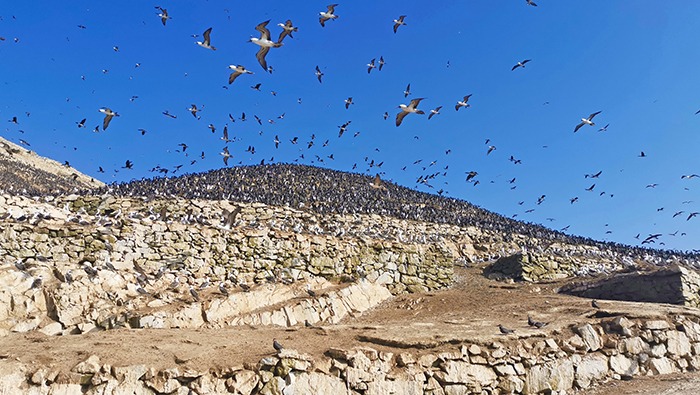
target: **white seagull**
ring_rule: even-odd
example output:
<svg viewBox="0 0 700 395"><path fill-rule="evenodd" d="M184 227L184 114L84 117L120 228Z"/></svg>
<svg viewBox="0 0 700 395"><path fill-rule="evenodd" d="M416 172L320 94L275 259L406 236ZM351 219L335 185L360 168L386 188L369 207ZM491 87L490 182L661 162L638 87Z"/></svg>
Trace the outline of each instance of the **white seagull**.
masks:
<svg viewBox="0 0 700 395"><path fill-rule="evenodd" d="M320 16L319 21L322 27L325 27L325 22L328 20L332 19L336 19L339 17L338 16L334 14L334 8L339 5L337 4L327 5L327 11L325 12L319 12Z"/></svg>
<svg viewBox="0 0 700 395"><path fill-rule="evenodd" d="M256 57L263 69L267 71L268 69L267 63L265 58L271 47L279 47L283 45L281 42L275 42L271 41L270 37L270 33L266 26L271 20L267 20L257 25L255 29L261 33L260 38L251 37L250 42L260 46L260 48L256 55Z"/></svg>
<svg viewBox="0 0 700 395"><path fill-rule="evenodd" d="M119 116L119 114L115 112L114 113L111 109L104 107L99 109L99 113L100 112L106 115L105 116L103 122L103 131L106 130L110 123L111 119L115 116Z"/></svg>
<svg viewBox="0 0 700 395"><path fill-rule="evenodd" d="M396 117L396 127L400 126L404 117L410 113L423 114L425 113L421 110L418 110L417 107L424 98L417 98L410 101L409 105L402 104L398 105L401 110Z"/></svg>
<svg viewBox="0 0 700 395"><path fill-rule="evenodd" d="M216 50L216 48L212 46L211 45L211 41L210 36L212 29L210 26L203 34L203 42L197 41L196 40L196 44L202 47L207 49Z"/></svg>
<svg viewBox="0 0 700 395"><path fill-rule="evenodd" d="M462 101L458 101L456 105L455 104L455 109L457 112L460 108L464 107L466 108L470 107L470 104L468 104L468 101L472 94L471 94L464 96L464 97Z"/></svg>
<svg viewBox="0 0 700 395"><path fill-rule="evenodd" d="M229 84L233 83L236 78L242 74L252 74L254 73L248 70L243 66L241 65L229 65L228 68L234 71L229 75Z"/></svg>
<svg viewBox="0 0 700 395"><path fill-rule="evenodd" d="M222 152L219 154L223 156L223 160L226 166L228 165L228 160L231 156L231 154L229 152L228 147L224 147Z"/></svg>
<svg viewBox="0 0 700 395"><path fill-rule="evenodd" d="M443 106L439 106L434 109L430 110L430 114L428 115L428 119L431 119L434 115L438 115L440 114L439 112L442 107Z"/></svg>
<svg viewBox="0 0 700 395"><path fill-rule="evenodd" d="M592 126L596 124L592 121L594 117L600 113L602 112L600 111L590 114L588 118L581 118L582 122L577 125L574 130L574 133L578 131L582 126L587 125L588 125Z"/></svg>

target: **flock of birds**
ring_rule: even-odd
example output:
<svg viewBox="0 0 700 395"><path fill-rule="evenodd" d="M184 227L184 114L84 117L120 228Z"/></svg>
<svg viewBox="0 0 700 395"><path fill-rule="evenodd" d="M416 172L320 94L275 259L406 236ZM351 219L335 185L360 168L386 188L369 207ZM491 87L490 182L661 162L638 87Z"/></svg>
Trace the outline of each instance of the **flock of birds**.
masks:
<svg viewBox="0 0 700 395"><path fill-rule="evenodd" d="M291 19L275 24L279 31L275 39L270 29L271 18L255 25L256 36L247 41L257 47L255 58L264 72L272 74L275 70L268 63L268 55L272 49L277 49L288 43L300 30ZM405 172L410 165L424 171L416 180L416 186L437 190L438 195L448 194L444 188L436 188L438 180L447 176L450 166L438 167L438 160L426 161L419 159L402 167ZM428 109L419 108L426 97L416 97L398 105L394 117L396 128L418 115L427 115L428 121L441 114L445 104ZM380 175L385 176L382 158L366 155L363 163L354 162L352 169L376 174L375 183L378 189L381 184ZM311 134L310 139L304 142L300 136L285 139L276 134L272 140L276 149L282 144L298 145L309 150L315 146L327 147L331 140L317 141L315 134ZM221 130L221 140L225 145L218 154L225 166L229 166L235 154L228 145L242 140L238 137L230 138L227 123ZM337 4L331 4L317 12L318 24L324 28L343 20L335 9L343 9ZM228 68L228 85L240 85L245 78L256 73L243 64L230 64ZM192 43L208 51L216 51L216 32L213 27L208 27L201 34L201 38ZM322 165L335 159L332 153L325 156L305 152L300 148L300 155L293 162L306 161ZM103 114L101 130L105 131L122 116L110 107L105 106L97 110ZM176 151L188 158L190 166L207 157L205 152L191 154L188 142L182 142ZM595 121L602 117L602 111L596 111L583 118L573 128L574 134L587 126L596 126ZM400 30L406 29L408 16L400 15L395 19L387 18L386 24L397 34L401 34ZM453 102L456 113L471 108L472 93L466 92L461 99L455 98ZM639 234L635 237L642 244L665 245L659 233L649 233L647 237ZM386 63L383 55L369 61L366 65L367 73L381 72ZM155 6L160 23L166 30L173 17L165 7ZM176 174L187 162L171 168L158 165L149 170L165 176ZM674 210L673 218L683 216L687 222L698 216L700 212L689 210ZM467 170L465 180L469 184L476 186L482 183L477 170ZM521 59L511 66L511 72L530 67L534 59ZM498 155L497 146L486 138L484 146L485 155ZM201 105L191 104L188 110L195 119L201 120L199 113L205 108ZM114 172L134 169L135 163L131 158L126 160ZM318 82L322 85L325 74L320 66L316 65L313 72ZM349 131L352 121L348 120L338 127L338 137ZM239 118L228 113L229 123L250 119L244 111ZM344 100L344 106L347 111L356 103L351 95ZM547 195L543 194L532 200L537 207L545 201ZM87 117L75 122L78 129L87 128ZM267 119L267 123L272 124L284 119L285 112L274 118ZM595 173L585 174L585 178L597 179L602 175L602 170ZM412 95L410 82L403 92L403 97L407 99ZM510 154L509 161L516 165L522 164L522 160ZM266 120L256 114L252 117L261 127ZM256 147L251 144L245 151L253 156L256 152ZM166 110L162 112L163 116L174 119L178 116ZM579 196L572 196L569 200L571 205L580 202ZM211 122L207 128L214 134L219 129ZM696 178L697 174L681 175L682 180ZM594 182L584 191L592 193L597 186ZM509 180L511 190L516 188L516 177ZM21 122L16 115L8 121L17 125ZM532 0L524 0L527 6L538 7ZM614 197L612 193L601 191L600 196ZM261 91L261 83L257 83L250 88ZM609 123L597 130L601 132L607 131ZM30 143L20 138L20 143L28 147ZM525 209L524 214L533 212L535 207ZM388 119L392 115L384 111L383 118ZM105 168L99 166L98 173L106 173ZM142 135L147 134L147 129L138 129ZM646 153L641 151L638 156L646 159ZM119 52L119 46L113 46L114 52ZM352 137L357 137L361 132L355 131ZM99 132L101 127L95 126L94 131ZM523 206L526 201L519 201L518 205ZM79 25L79 29L86 29L85 25ZM451 150L447 149L444 155L449 155ZM273 156L267 162L275 162ZM561 231L569 230L566 225ZM199 33L192 36L199 39ZM132 101L139 99L134 95ZM259 162L265 164L266 158ZM136 63L136 68L140 67L140 63ZM71 166L66 160L65 165ZM519 215L513 214L512 219Z"/></svg>

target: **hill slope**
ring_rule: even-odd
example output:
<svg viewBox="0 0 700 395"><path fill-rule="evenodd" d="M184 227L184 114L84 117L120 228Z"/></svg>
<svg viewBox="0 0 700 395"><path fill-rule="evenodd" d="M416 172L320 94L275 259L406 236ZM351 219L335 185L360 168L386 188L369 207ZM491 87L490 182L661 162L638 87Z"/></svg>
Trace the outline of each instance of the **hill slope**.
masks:
<svg viewBox="0 0 700 395"><path fill-rule="evenodd" d="M37 154L0 137L0 189L0 193L35 195L51 193L70 193L81 189L102 187L103 183L79 172L73 168L64 166L53 160L37 155Z"/></svg>

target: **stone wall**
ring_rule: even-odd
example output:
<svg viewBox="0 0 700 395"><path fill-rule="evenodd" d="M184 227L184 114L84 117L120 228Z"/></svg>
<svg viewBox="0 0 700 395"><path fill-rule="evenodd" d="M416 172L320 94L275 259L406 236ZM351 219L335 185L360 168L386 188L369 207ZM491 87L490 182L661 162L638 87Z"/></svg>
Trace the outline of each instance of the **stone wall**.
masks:
<svg viewBox="0 0 700 395"><path fill-rule="evenodd" d="M562 329L556 338L542 337L515 338L506 335L499 341L486 344L463 344L437 353L408 351L395 354L364 347L349 350L329 349L323 358L316 359L293 350L283 350L279 353L262 358L257 364L235 365L203 371L181 366L158 370L142 365L118 367L101 360L94 354L68 372L59 371L48 366L27 365L11 360L0 360L0 393L63 394L79 393L90 394L187 394L192 392L202 394L345 394L349 395L420 394L446 395L461 394L520 394L565 393L573 389L586 389L609 380L630 379L637 376L700 370L700 331L699 316L678 316L661 319L638 318L619 316Z"/></svg>

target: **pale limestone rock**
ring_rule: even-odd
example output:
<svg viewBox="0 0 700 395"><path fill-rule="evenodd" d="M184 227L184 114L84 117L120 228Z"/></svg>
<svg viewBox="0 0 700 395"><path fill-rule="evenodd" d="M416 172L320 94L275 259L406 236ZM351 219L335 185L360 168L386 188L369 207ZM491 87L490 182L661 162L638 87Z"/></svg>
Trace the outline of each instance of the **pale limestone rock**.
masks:
<svg viewBox="0 0 700 395"><path fill-rule="evenodd" d="M311 373L303 373L295 376L293 381L282 390L282 394L287 395L310 394L350 395L350 393L345 384L342 380L336 377L313 372Z"/></svg>
<svg viewBox="0 0 700 395"><path fill-rule="evenodd" d="M667 351L666 346L663 344L657 344L652 347L650 351L650 355L654 357L662 357L666 355Z"/></svg>
<svg viewBox="0 0 700 395"><path fill-rule="evenodd" d="M436 378L443 383L465 384L469 385L473 383L477 383L482 386L486 386L495 383L497 379L496 373L489 367L481 365L475 365L461 361L445 361L441 366L442 372L436 372Z"/></svg>
<svg viewBox="0 0 700 395"><path fill-rule="evenodd" d="M40 315L35 317L17 322L10 330L13 332L17 332L22 333L31 331L37 328L41 322L42 318Z"/></svg>
<svg viewBox="0 0 700 395"><path fill-rule="evenodd" d="M525 384L523 380L518 377L514 376L506 376L501 378L497 387L501 390L503 394L518 394L522 393Z"/></svg>
<svg viewBox="0 0 700 395"><path fill-rule="evenodd" d="M367 390L363 393L366 395L380 395L391 394L414 395L423 395L423 381L414 381L385 380L383 381L372 381L367 384Z"/></svg>
<svg viewBox="0 0 700 395"><path fill-rule="evenodd" d="M670 327L669 323L667 321L661 320L650 320L644 322L643 327L644 329L655 330L662 330L669 329Z"/></svg>
<svg viewBox="0 0 700 395"><path fill-rule="evenodd" d="M604 355L598 353L594 353L583 356L581 360L576 367L576 373L575 377L577 386L581 388L587 388L592 384L602 379L608 372L608 358Z"/></svg>
<svg viewBox="0 0 700 395"><path fill-rule="evenodd" d="M469 395L475 393L469 389L470 388L465 385L459 384L452 384L448 385L445 385L444 388L445 395Z"/></svg>
<svg viewBox="0 0 700 395"><path fill-rule="evenodd" d="M621 352L630 354L634 355L649 351L649 344L639 337L634 337L630 338L622 339L619 343L618 350Z"/></svg>
<svg viewBox="0 0 700 395"><path fill-rule="evenodd" d="M77 384L51 384L49 395L74 395L82 393L82 389L81 385Z"/></svg>
<svg viewBox="0 0 700 395"><path fill-rule="evenodd" d="M96 355L92 355L84 361L77 364L72 370L73 371L78 373L89 374L93 374L99 372L101 367L100 358Z"/></svg>
<svg viewBox="0 0 700 395"><path fill-rule="evenodd" d="M203 375L194 380L188 387L196 393L202 394L213 395L229 395L230 393L226 386L226 380L224 379L208 376L210 375Z"/></svg>
<svg viewBox="0 0 700 395"><path fill-rule="evenodd" d="M688 338L684 332L674 331L668 331L667 336L666 345L668 353L672 356L676 357L689 355L691 351L691 345Z"/></svg>
<svg viewBox="0 0 700 395"><path fill-rule="evenodd" d="M694 322L689 320L685 320L682 324L684 330L686 334L690 341L695 342L700 341L700 324Z"/></svg>
<svg viewBox="0 0 700 395"><path fill-rule="evenodd" d="M572 388L574 379L574 366L570 359L552 361L541 365L534 365L526 375L523 391L524 394L536 394L547 390L558 391L566 391Z"/></svg>
<svg viewBox="0 0 700 395"><path fill-rule="evenodd" d="M246 395L250 395L256 387L260 381L260 377L256 372L249 370L240 370L234 373L232 378L227 379L226 384L229 391L234 392L236 391L241 394Z"/></svg>
<svg viewBox="0 0 700 395"><path fill-rule="evenodd" d="M26 378L23 366L21 363L7 360L2 360L0 363L0 387L0 394L20 394L26 389Z"/></svg>
<svg viewBox="0 0 700 395"><path fill-rule="evenodd" d="M654 374L668 374L673 373L678 371L674 364L672 360L665 357L659 358L650 358L649 363L650 371Z"/></svg>
<svg viewBox="0 0 700 395"><path fill-rule="evenodd" d="M602 348L603 344L602 340L593 326L586 324L573 328L581 337L587 349L591 351L596 351Z"/></svg>
<svg viewBox="0 0 700 395"><path fill-rule="evenodd" d="M629 375L627 376L636 375L639 373L639 366L636 360L632 358L629 358L623 355L619 354L610 357L609 365L612 370L616 373L622 375Z"/></svg>
<svg viewBox="0 0 700 395"><path fill-rule="evenodd" d="M58 322L54 322L45 326L38 331L48 336L52 336L59 335L62 333L63 329L62 324Z"/></svg>

